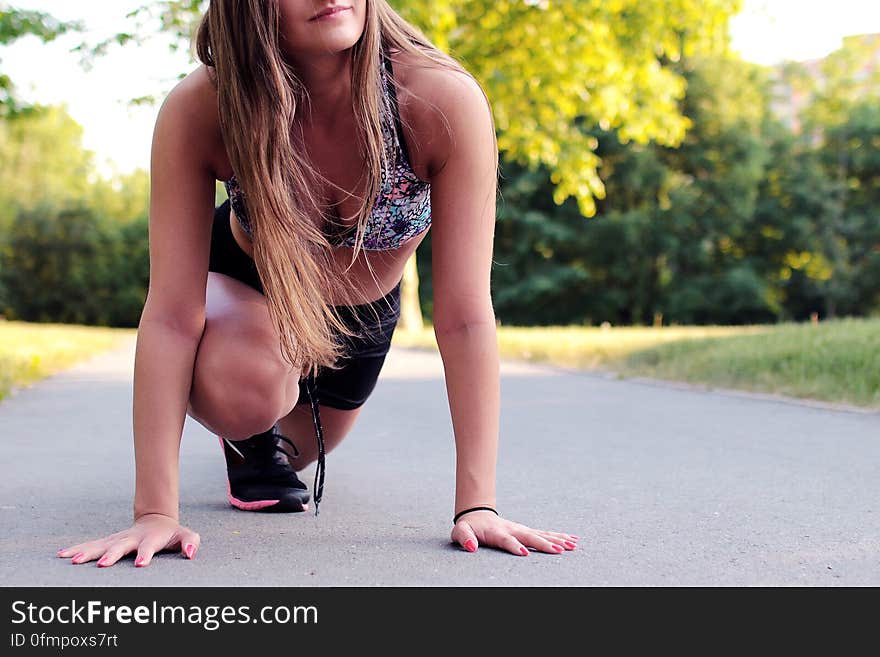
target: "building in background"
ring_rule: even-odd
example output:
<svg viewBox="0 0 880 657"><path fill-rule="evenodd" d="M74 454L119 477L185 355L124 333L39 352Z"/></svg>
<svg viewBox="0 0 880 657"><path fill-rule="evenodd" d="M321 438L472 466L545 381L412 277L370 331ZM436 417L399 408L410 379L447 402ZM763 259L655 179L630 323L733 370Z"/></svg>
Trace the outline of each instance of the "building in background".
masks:
<svg viewBox="0 0 880 657"><path fill-rule="evenodd" d="M771 67L770 72L773 95L771 109L793 132L800 133L802 129L802 112L809 106L814 90L820 92L826 88L829 62L843 52L849 56L844 60L853 69L846 74L851 78L847 91L855 95L877 93L880 88L880 33L844 36L842 48L826 57L797 62L790 61Z"/></svg>

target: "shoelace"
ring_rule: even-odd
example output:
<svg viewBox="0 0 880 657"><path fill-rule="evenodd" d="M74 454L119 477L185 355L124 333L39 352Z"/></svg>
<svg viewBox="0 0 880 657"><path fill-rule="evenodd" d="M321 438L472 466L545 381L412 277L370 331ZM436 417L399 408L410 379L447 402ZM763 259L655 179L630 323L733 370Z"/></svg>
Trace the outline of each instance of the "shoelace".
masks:
<svg viewBox="0 0 880 657"><path fill-rule="evenodd" d="M291 455L284 447L274 440L272 444L276 453L280 453L284 455L284 462L279 464L280 468L277 472L278 480L285 481L290 480L291 474L289 459ZM271 436L288 444L292 448L293 452L292 458L299 457L299 452L294 443L285 436L273 429ZM293 473L294 480L296 478L295 472Z"/></svg>
<svg viewBox="0 0 880 657"><path fill-rule="evenodd" d="M299 457L299 451L293 442L273 428L269 434L271 441L259 440L251 443L250 449L254 451L266 451L267 447L272 454L281 453L286 457L283 463L275 461L274 457L269 458L273 465L265 470L266 478L274 479L281 483L289 479L290 475L289 469L290 465L287 459L292 455L278 443L277 439L289 444L293 451L292 458ZM236 444L237 441L232 441L224 438L224 442L244 460L249 461ZM256 459L258 463L265 460L257 455Z"/></svg>
<svg viewBox="0 0 880 657"><path fill-rule="evenodd" d="M273 431L272 435L288 444L293 450L293 457L295 458L299 456L299 452L294 443L285 436L280 433ZM276 443L275 446L276 450L288 456L292 456L281 446Z"/></svg>
<svg viewBox="0 0 880 657"><path fill-rule="evenodd" d="M306 388L309 398L314 421L318 452L318 456L315 474L315 481L313 487L314 493L313 497L315 505L315 515L318 516L319 506L323 492L325 468L325 454L323 434L317 400L316 384L313 372L307 377Z"/></svg>

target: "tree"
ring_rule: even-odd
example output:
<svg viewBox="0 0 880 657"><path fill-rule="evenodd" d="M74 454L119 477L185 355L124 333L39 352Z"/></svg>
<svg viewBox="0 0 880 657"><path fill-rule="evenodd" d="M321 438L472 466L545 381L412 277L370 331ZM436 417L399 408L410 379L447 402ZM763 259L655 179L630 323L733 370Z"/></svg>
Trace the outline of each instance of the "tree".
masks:
<svg viewBox="0 0 880 657"><path fill-rule="evenodd" d="M667 254L669 273L662 311L669 318L682 323L741 323L773 320L781 310L779 303L753 256L755 230L752 225L759 189L769 158L763 130L770 111L766 76L761 68L732 57L695 57L683 61L683 74L688 78L688 95L682 109L694 125L679 148L662 148L662 157L678 179L670 191L668 208L658 213L659 228L676 236L674 249Z"/></svg>
<svg viewBox="0 0 880 657"><path fill-rule="evenodd" d="M512 162L547 173L553 186L552 199L558 205L573 196L581 215L591 218L596 212L596 199L604 199L606 191L598 172L601 160L597 153L600 144L591 127L613 132L622 142L656 142L672 146L680 142L691 122L677 108L685 92L685 79L668 65L685 56L726 50L728 18L740 7L737 0L649 2L633 0L572 0L557 2L542 0L444 0L440 2L391 2L405 18L423 29L435 44L460 59L484 86L493 106L499 146L507 166ZM527 287L544 289L544 307L563 311L561 291L587 282L582 270L559 265L547 255L538 276L533 272ZM524 285L505 286L495 302L503 308L504 302ZM404 281L413 288L418 282ZM526 241L527 232L517 237Z"/></svg>
<svg viewBox="0 0 880 657"><path fill-rule="evenodd" d="M573 195L583 216L595 215L595 198L604 198L604 187L599 175L598 140L583 129L597 127L615 132L622 142L656 142L672 146L680 142L690 124L677 107L687 88L683 77L670 66L685 56L723 52L728 48L727 21L739 8L740 0L670 0L665 2L637 0L565 0L557 3L544 0L448 0L429 2L391 1L401 14L422 28L438 46L458 57L485 87L493 104L500 150L516 161L533 168L541 164L549 170L557 205Z"/></svg>
<svg viewBox="0 0 880 657"><path fill-rule="evenodd" d="M880 220L877 209L880 205L880 113L876 102L866 99L849 106L846 118L841 124L827 128L825 132L825 146L821 151L821 163L826 176L833 181L835 192L831 198L831 211L825 215L821 229L824 243L828 246L827 240L833 240L833 245L828 249L831 272L825 288L826 300L830 303L829 316L835 311L844 315L864 313L880 304Z"/></svg>
<svg viewBox="0 0 880 657"><path fill-rule="evenodd" d="M594 127L613 132L623 142L647 143L652 140L671 147L680 142L691 122L677 108L687 88L684 77L670 66L685 56L726 51L728 18L740 8L741 0L565 0L557 2L542 0L435 0L427 2L391 0L391 4L441 48L458 57L486 88L494 109L500 149L508 161L546 172L552 184L552 197L557 205L573 196L581 215L589 217L596 213L595 199L605 197L605 187L599 175L598 139L589 130ZM164 0L145 5L131 16L158 18L163 30L188 43L197 18L207 5L199 0ZM416 297L415 267L408 267L403 287L405 299ZM132 30L117 35L121 43L132 39ZM412 309L404 309L404 316L413 317Z"/></svg>
<svg viewBox="0 0 880 657"><path fill-rule="evenodd" d="M10 318L36 322L64 322L81 324L136 327L146 296L149 268L147 217L142 215L124 223L84 204L72 203L61 209L57 206L45 205L19 212L4 235L0 248L3 266L0 270L0 286L4 291L0 303L0 311Z"/></svg>
<svg viewBox="0 0 880 657"><path fill-rule="evenodd" d="M873 236L871 221L865 223L862 211L858 210L854 216L849 214L851 192L857 188L860 180L867 182L871 179L861 178L852 168L864 145L871 144L870 137L876 126L870 127L873 116L869 108L880 100L880 66L877 58L880 51L880 40L874 35L847 37L842 47L825 58L815 74L809 74L796 64L789 65L784 72L790 78L795 78L809 98L803 111L804 139L821 151L824 173L832 183L829 209L820 216L818 228L822 237L821 255L830 270L822 289L825 314L830 317L851 311L856 296L852 258L862 257L850 249L864 237L860 232L866 230ZM860 134L857 138L850 130Z"/></svg>
<svg viewBox="0 0 880 657"><path fill-rule="evenodd" d="M130 173L117 175L110 179L101 178L89 185L85 197L85 203L88 207L99 208L103 214L120 223L124 223L143 217L148 217L149 207L149 175L145 169L137 169Z"/></svg>
<svg viewBox="0 0 880 657"><path fill-rule="evenodd" d="M682 323L736 323L771 320L785 314L785 291L793 265L813 284L823 272L816 258L806 265L802 256L815 248L810 227L823 194L810 173L810 160L796 153L785 138L788 134L770 114L768 82L761 68L731 57L703 56L682 59L677 69L687 78L688 93L680 109L693 125L677 149L657 144L623 143L613 132L594 129L589 133L598 140L607 197L599 201L597 215L589 222L578 221L578 208L570 200L555 208L545 172L531 172L505 161L507 172L496 237L496 309L502 321L523 324L594 323L602 322L647 324L659 321ZM800 176L809 189L797 203L797 216L790 197Z"/></svg>
<svg viewBox="0 0 880 657"><path fill-rule="evenodd" d="M819 151L779 122L768 121L763 132L769 151L768 163L759 186L755 212L742 239L743 248L747 249L761 274L776 291L782 308L779 319L805 320L823 308L823 287L832 273L823 255L824 247L818 226L833 204L833 184L822 169Z"/></svg>
<svg viewBox="0 0 880 657"><path fill-rule="evenodd" d="M0 45L8 45L27 35L33 35L46 42L51 41L66 32L82 29L82 25L78 22L61 22L45 12L29 11L12 8L3 4L0 8ZM9 76L3 73L0 66L0 118L18 110L23 107L14 95L14 85Z"/></svg>
<svg viewBox="0 0 880 657"><path fill-rule="evenodd" d="M93 154L82 147L82 127L61 107L39 105L25 108L20 106L16 112L0 120L0 180L4 181L0 189L0 230L7 224L11 216L18 208L31 209L40 203L47 202L60 206L85 195L91 180L93 168Z"/></svg>

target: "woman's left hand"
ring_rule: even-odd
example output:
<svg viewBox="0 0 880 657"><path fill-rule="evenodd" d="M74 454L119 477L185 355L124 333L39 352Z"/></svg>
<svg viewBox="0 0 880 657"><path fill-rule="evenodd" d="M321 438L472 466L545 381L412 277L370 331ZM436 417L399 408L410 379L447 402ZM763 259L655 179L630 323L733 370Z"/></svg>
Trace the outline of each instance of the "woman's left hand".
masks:
<svg viewBox="0 0 880 657"><path fill-rule="evenodd" d="M502 549L519 556L527 556L530 548L547 553L556 554L575 549L579 536L562 533L536 530L521 524L501 518L491 511L475 511L460 517L452 531L451 540L470 552L475 552L480 545Z"/></svg>

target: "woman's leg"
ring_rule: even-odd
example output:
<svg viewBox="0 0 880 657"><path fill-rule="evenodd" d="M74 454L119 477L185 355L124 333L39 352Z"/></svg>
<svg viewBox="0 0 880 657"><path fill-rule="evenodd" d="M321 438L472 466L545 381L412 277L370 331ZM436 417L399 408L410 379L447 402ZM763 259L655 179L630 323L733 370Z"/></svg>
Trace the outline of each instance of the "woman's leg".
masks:
<svg viewBox="0 0 880 657"><path fill-rule="evenodd" d="M313 418L307 397L300 398L300 371L293 371L281 355L278 337L270 321L264 296L241 282L216 272L209 272L206 299L206 326L196 356L188 414L211 432L231 440L241 440L269 429L278 421L280 433L291 438L301 452L317 455ZM337 445L349 432L361 409L343 410L320 404L323 434L327 451ZM314 460L313 456L302 461L306 464Z"/></svg>
<svg viewBox="0 0 880 657"><path fill-rule="evenodd" d="M252 260L237 245L229 228L229 201L216 208L206 298L206 326L196 357L188 414L214 433L231 440L244 440L273 428L276 423L281 434L294 442L302 456L291 460L292 466L299 471L318 457L314 421L304 379L282 359L278 335L270 320L262 285ZM349 356L340 370L326 370L317 376L316 387L325 450L330 451L347 435L360 412L360 408L375 386L400 313L400 287L399 283L387 296L368 304L337 307L352 328L356 326L354 315L364 318L370 327L366 335L351 339ZM374 308L381 319L377 326Z"/></svg>
<svg viewBox="0 0 880 657"><path fill-rule="evenodd" d="M270 429L279 418L287 415L294 407L303 388L298 383L300 372L294 371L282 357L279 338L270 320L261 282L252 259L240 249L230 230L230 209L228 200L216 208L212 233L206 296L206 327L197 352L187 413L212 432L231 440L241 440ZM347 432L353 419L339 418L330 410L323 433L331 442ZM307 435L312 443L315 439L313 428Z"/></svg>
<svg viewBox="0 0 880 657"><path fill-rule="evenodd" d="M288 414L298 400L300 372L291 368L282 358L276 332L270 320L264 296L249 286L224 274L211 271L208 275L206 295L206 326L196 354L188 414L212 432L232 440L240 440L270 429L280 417Z"/></svg>

